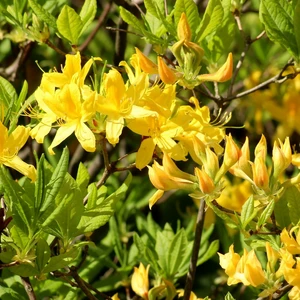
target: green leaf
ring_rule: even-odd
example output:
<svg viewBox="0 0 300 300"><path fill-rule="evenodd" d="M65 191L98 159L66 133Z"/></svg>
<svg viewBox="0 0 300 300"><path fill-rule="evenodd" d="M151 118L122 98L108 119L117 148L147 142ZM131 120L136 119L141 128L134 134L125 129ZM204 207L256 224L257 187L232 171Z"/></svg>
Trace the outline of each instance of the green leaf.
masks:
<svg viewBox="0 0 300 300"><path fill-rule="evenodd" d="M160 17L157 11L161 11L159 12L164 13L164 9L165 9L164 5L164 1L162 0L144 0L144 4L146 9L147 9L147 14L148 12L152 15L158 19L160 19Z"/></svg>
<svg viewBox="0 0 300 300"><path fill-rule="evenodd" d="M168 266L169 272L169 276L173 277L178 271L179 268L185 255L188 244L188 243L185 232L182 228L174 237L170 244L169 250L167 254L168 256L168 260L169 268Z"/></svg>
<svg viewBox="0 0 300 300"><path fill-rule="evenodd" d="M74 9L66 5L65 5L62 10L58 17L56 22L59 33L65 38L70 41L72 45L76 45L79 37L83 28L83 24L80 17L75 11Z"/></svg>
<svg viewBox="0 0 300 300"><path fill-rule="evenodd" d="M281 228L282 229L289 226L291 223L289 212L288 204L285 191L281 198L277 201L276 200L274 210L276 221L280 226Z"/></svg>
<svg viewBox="0 0 300 300"><path fill-rule="evenodd" d="M28 91L28 84L26 80L24 80L21 91L17 100L16 105L16 109L19 110L20 110L21 106L24 102L26 98Z"/></svg>
<svg viewBox="0 0 300 300"><path fill-rule="evenodd" d="M200 22L200 19L197 6L193 0L177 0L175 4L174 11L174 15L176 28L183 12L185 13L188 21L188 23L192 32L192 39L196 37L195 36L196 30Z"/></svg>
<svg viewBox="0 0 300 300"><path fill-rule="evenodd" d="M241 213L241 218L242 228L245 229L249 222L255 217L257 212L254 209L254 202L253 195L251 195L248 199L243 205Z"/></svg>
<svg viewBox="0 0 300 300"><path fill-rule="evenodd" d="M222 21L220 22L221 24L216 31L208 36L202 41L202 45L205 49L206 56L208 60L214 62L214 63L218 62L221 57L226 53L226 54L230 52L229 49L232 42L234 38L234 34L236 29L235 21L231 11L231 0L223 0L222 3L224 12L224 16Z"/></svg>
<svg viewBox="0 0 300 300"><path fill-rule="evenodd" d="M40 209L40 216L44 215L44 219L45 219L50 215L51 211L49 213L49 207L52 211L51 207L55 204L55 199L62 185L64 180L67 173L69 157L68 149L64 148L63 152L57 165L53 173L49 182L46 186L46 191L45 200L42 205Z"/></svg>
<svg viewBox="0 0 300 300"><path fill-rule="evenodd" d="M44 195L45 189L45 179L44 160L44 154L42 154L37 166L37 179L35 183L35 201L34 205L36 212L37 210L37 214L39 213L41 205L43 202L45 194Z"/></svg>
<svg viewBox="0 0 300 300"><path fill-rule="evenodd" d="M235 298L230 294L232 293L228 292L227 293L225 297L225 300L235 300Z"/></svg>
<svg viewBox="0 0 300 300"><path fill-rule="evenodd" d="M84 0L84 5L83 5L79 15L82 21L83 26L81 32L85 32L84 31L91 23L94 19L96 14L97 9L97 5L96 0L86 0L85 2Z"/></svg>
<svg viewBox="0 0 300 300"><path fill-rule="evenodd" d="M265 224L268 219L269 219L272 214L274 210L275 203L273 199L272 199L265 208L261 214L258 220L257 224L257 228L259 228L264 224Z"/></svg>
<svg viewBox="0 0 300 300"><path fill-rule="evenodd" d="M15 244L16 245L17 245L20 250L25 249L28 244L30 240L28 236L28 233L23 231L23 229L19 228L19 227L15 225L10 228L10 235L12 239Z"/></svg>
<svg viewBox="0 0 300 300"><path fill-rule="evenodd" d="M138 19L131 13L129 11L122 7L119 7L120 11L120 15L123 20L135 29L139 31L150 41L155 44L155 43L159 44L163 41L155 35L150 32L146 30L144 23L142 22Z"/></svg>
<svg viewBox="0 0 300 300"><path fill-rule="evenodd" d="M293 57L299 60L300 56L300 49L297 44L294 28L294 15L297 19L299 16L295 14L292 4L285 0L262 0L260 4L260 18L265 27L266 32L268 36L273 42L277 42L283 47L287 49Z"/></svg>
<svg viewBox="0 0 300 300"><path fill-rule="evenodd" d="M76 182L80 190L85 190L89 182L90 178L88 171L84 164L80 162L78 169L76 178Z"/></svg>
<svg viewBox="0 0 300 300"><path fill-rule="evenodd" d="M90 199L88 200L88 204L83 214L78 226L78 230L84 232L90 232L95 230L107 223L112 215L114 214L115 206L116 202L125 196L127 190L132 179L131 172L129 174L124 182L118 190L105 199L104 198L107 190L105 187L100 189L100 191L98 191L96 204L95 202L95 198L92 198L92 203L89 203ZM91 192L92 192L91 196L94 197L95 189L91 187Z"/></svg>
<svg viewBox="0 0 300 300"><path fill-rule="evenodd" d="M43 270L44 273L48 273L53 271L58 270L71 264L77 257L81 251L81 249L79 248L72 248L71 250L65 253L61 254L57 256L51 257L48 264L47 264Z"/></svg>
<svg viewBox="0 0 300 300"><path fill-rule="evenodd" d="M36 259L35 261L37 268L39 271L41 273L45 265L46 265L50 258L51 252L49 246L45 240L40 238L36 246Z"/></svg>
<svg viewBox="0 0 300 300"><path fill-rule="evenodd" d="M124 252L121 244L119 231L115 217L113 217L112 219L111 217L109 224L110 224L110 228L112 235L112 240L114 247L115 252L117 257L121 264L122 266L124 257Z"/></svg>
<svg viewBox="0 0 300 300"><path fill-rule="evenodd" d="M293 22L295 35L296 43L297 43L298 55L296 58L298 65L300 62L300 58L299 54L300 50L300 17L299 19L300 13L300 1L297 1L297 3L294 10L294 18Z"/></svg>
<svg viewBox="0 0 300 300"><path fill-rule="evenodd" d="M27 203L24 199L24 191L17 182L16 182L7 175L6 171L3 166L0 166L0 181L5 191L5 195L7 200L8 200L6 204L8 205L12 212L12 214L15 224L19 226L20 228L24 228L24 224L28 229L30 232L31 224L30 219L32 215L32 211L31 213Z"/></svg>
<svg viewBox="0 0 300 300"><path fill-rule="evenodd" d="M213 256L215 255L219 248L219 242L218 240L214 240L214 241L210 243L208 248L204 254L204 255L199 258L197 262L197 266L201 265L202 264L208 260Z"/></svg>
<svg viewBox="0 0 300 300"><path fill-rule="evenodd" d="M29 4L35 14L48 25L55 29L57 28L56 19L54 16L45 9L35 0L29 0Z"/></svg>
<svg viewBox="0 0 300 300"><path fill-rule="evenodd" d="M219 0L210 0L207 7L206 8L203 18L197 31L197 36L196 40L199 42L203 40L204 38L217 30L222 23L224 12L222 4L223 3Z"/></svg>
<svg viewBox="0 0 300 300"><path fill-rule="evenodd" d="M39 274L37 269L33 266L29 264L26 263L19 265L11 267L10 266L10 271L15 274L20 276L25 277L35 276Z"/></svg>
<svg viewBox="0 0 300 300"><path fill-rule="evenodd" d="M293 225L297 225L300 219L300 200L299 202L300 197L300 193L298 189L294 186L292 186L287 188L284 194L285 199L286 198L289 210L289 213L291 221Z"/></svg>

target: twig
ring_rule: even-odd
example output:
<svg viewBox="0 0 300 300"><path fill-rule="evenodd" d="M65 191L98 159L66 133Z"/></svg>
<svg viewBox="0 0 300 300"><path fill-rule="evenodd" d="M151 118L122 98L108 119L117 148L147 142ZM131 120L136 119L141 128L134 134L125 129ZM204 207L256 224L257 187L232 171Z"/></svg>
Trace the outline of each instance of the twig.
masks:
<svg viewBox="0 0 300 300"><path fill-rule="evenodd" d="M195 277L196 270L199 252L201 240L203 229L205 213L205 201L203 197L200 201L200 203L197 218L196 228L194 241L193 246L192 255L190 261L189 271L187 275L184 293L184 300L189 300L193 285Z"/></svg>
<svg viewBox="0 0 300 300"><path fill-rule="evenodd" d="M112 3L110 0L105 6L102 13L101 14L94 29L93 30L87 38L78 48L78 49L80 52L84 50L89 44L92 40L98 31L99 29L103 24L111 8L112 4Z"/></svg>
<svg viewBox="0 0 300 300"><path fill-rule="evenodd" d="M271 298L261 297L260 297L255 300L261 300L270 299L274 300L281 299L281 297L282 297L293 288L293 286L288 284L286 285L285 285L279 289L273 294Z"/></svg>
<svg viewBox="0 0 300 300"><path fill-rule="evenodd" d="M77 284L78 284L78 286L84 293L88 298L88 299L97 300L97 299L91 292L88 288L85 283L78 274L77 269L76 267L72 266L71 266L69 270L70 270L68 275L72 276Z"/></svg>
<svg viewBox="0 0 300 300"><path fill-rule="evenodd" d="M28 296L30 300L35 300L37 299L34 292L33 288L30 281L29 277L21 277L22 283Z"/></svg>
<svg viewBox="0 0 300 300"><path fill-rule="evenodd" d="M19 261L15 261L13 262L4 264L0 264L0 270L6 268L15 266L21 263Z"/></svg>
<svg viewBox="0 0 300 300"><path fill-rule="evenodd" d="M222 206L215 200L214 199L211 203L215 206L220 210L227 213L235 215L235 214L240 215L240 213L226 208Z"/></svg>
<svg viewBox="0 0 300 300"><path fill-rule="evenodd" d="M65 52L61 50L57 47L49 40L48 39L43 42L55 51L60 54L64 56L68 53L65 53Z"/></svg>

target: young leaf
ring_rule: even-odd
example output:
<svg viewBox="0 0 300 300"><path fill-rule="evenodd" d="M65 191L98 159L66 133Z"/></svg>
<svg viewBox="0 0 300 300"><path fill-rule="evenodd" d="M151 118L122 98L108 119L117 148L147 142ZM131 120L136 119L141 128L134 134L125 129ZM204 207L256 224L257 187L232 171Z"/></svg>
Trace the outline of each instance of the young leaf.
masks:
<svg viewBox="0 0 300 300"><path fill-rule="evenodd" d="M29 0L29 4L35 14L48 25L55 29L57 28L56 21L55 17L52 15L38 3L37 2L36 0Z"/></svg>
<svg viewBox="0 0 300 300"><path fill-rule="evenodd" d="M53 271L58 270L69 265L74 261L81 251L81 249L75 247L73 248L67 252L56 256L51 257L49 263L44 267L43 271L44 273L48 273Z"/></svg>
<svg viewBox="0 0 300 300"><path fill-rule="evenodd" d="M197 36L196 40L199 42L203 40L204 38L217 30L222 23L224 12L222 4L223 3L219 0L210 0L207 7L206 8L203 18L197 31Z"/></svg>
<svg viewBox="0 0 300 300"><path fill-rule="evenodd" d="M218 240L214 240L214 241L210 243L208 248L204 254L203 256L199 257L198 261L197 262L197 266L201 265L202 264L208 260L213 256L215 255L219 248L219 242Z"/></svg>
<svg viewBox="0 0 300 300"><path fill-rule="evenodd" d="M86 0L85 2L84 0L84 5L83 5L79 15L82 21L83 26L82 31L83 32L90 24L94 19L96 14L97 9L97 5L96 0Z"/></svg>
<svg viewBox="0 0 300 300"><path fill-rule="evenodd" d="M170 244L169 250L167 254L169 258L168 260L169 268L168 266L169 272L169 276L173 277L178 271L179 268L185 255L187 246L188 246L188 243L185 232L182 228L174 237Z"/></svg>
<svg viewBox="0 0 300 300"><path fill-rule="evenodd" d="M225 297L225 300L235 300L235 298L230 294L232 293L228 292L227 293Z"/></svg>
<svg viewBox="0 0 300 300"><path fill-rule="evenodd" d="M298 47L296 40L294 28L294 14L296 19L298 17L294 11L292 4L287 1L283 0L262 0L260 4L260 18L265 27L266 32L269 38L274 42L278 43L289 51L294 58L299 59L300 55L300 50Z"/></svg>
<svg viewBox="0 0 300 300"><path fill-rule="evenodd" d="M35 262L38 270L41 272L49 260L51 253L48 243L43 239L40 239L37 244L36 247L36 258Z"/></svg>
<svg viewBox="0 0 300 300"><path fill-rule="evenodd" d="M263 224L267 223L266 222L270 217L274 210L275 203L273 199L272 199L265 208L261 214L258 220L257 224L257 228L260 228Z"/></svg>
<svg viewBox="0 0 300 300"><path fill-rule="evenodd" d="M65 5L61 11L58 17L56 22L59 33L65 38L70 41L72 45L76 45L78 41L78 39L83 28L83 24L80 17L75 11L75 10L67 5Z"/></svg>
<svg viewBox="0 0 300 300"><path fill-rule="evenodd" d="M51 177L50 181L46 186L46 190L45 199L40 209L40 216L44 215L42 214L48 215L44 217L46 218L49 214L49 212L45 213L48 209L49 207L54 205L54 202L57 195L62 185L66 175L68 167L69 153L67 148L64 148L63 152L59 161Z"/></svg>
<svg viewBox="0 0 300 300"><path fill-rule="evenodd" d="M243 205L241 213L241 218L242 228L244 228L245 229L249 222L255 217L256 213L256 211L254 211L254 202L253 195L251 195L248 199Z"/></svg>
<svg viewBox="0 0 300 300"><path fill-rule="evenodd" d="M160 17L157 11L161 11L159 12L163 13L165 8L164 5L164 1L162 0L144 0L144 4L147 10L147 14L148 12L152 15L158 19L160 19Z"/></svg>
<svg viewBox="0 0 300 300"><path fill-rule="evenodd" d="M41 205L44 199L45 185L45 176L44 171L45 173L44 166L44 155L42 154L37 166L37 179L35 183L35 198L34 196L35 201L34 205L35 209L37 211L37 215L39 213Z"/></svg>
<svg viewBox="0 0 300 300"><path fill-rule="evenodd" d="M90 178L89 174L87 170L87 169L83 163L80 163L78 169L76 178L76 182L80 190L85 190L89 182Z"/></svg>

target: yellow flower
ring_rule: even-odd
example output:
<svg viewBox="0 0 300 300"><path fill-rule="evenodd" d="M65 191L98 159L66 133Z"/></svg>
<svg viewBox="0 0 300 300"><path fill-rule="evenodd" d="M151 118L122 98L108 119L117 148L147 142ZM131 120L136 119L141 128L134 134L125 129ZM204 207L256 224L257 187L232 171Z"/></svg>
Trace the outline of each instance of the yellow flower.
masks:
<svg viewBox="0 0 300 300"><path fill-rule="evenodd" d="M142 263L140 263L139 268L134 267L134 272L132 276L131 283L132 290L138 295L144 299L148 299L149 281L148 276L150 265L148 265L146 269Z"/></svg>
<svg viewBox="0 0 300 300"><path fill-rule="evenodd" d="M9 136L7 128L3 125L0 120L0 164L10 167L16 170L29 178L33 181L37 180L36 179L36 171L33 166L26 163L20 159L17 155L19 151L24 145L29 137L30 129L23 126L18 126Z"/></svg>
<svg viewBox="0 0 300 300"><path fill-rule="evenodd" d="M291 290L288 295L289 299L290 300L299 300L300 298L300 288L296 286L294 286Z"/></svg>
<svg viewBox="0 0 300 300"><path fill-rule="evenodd" d="M55 116L58 123L59 128L56 133L55 137L48 149L49 153L53 155L54 153L53 149L74 132L78 140L84 149L89 152L95 151L95 137L93 133L85 123L91 119L95 112L94 110L95 92L89 89L88 87L80 89L74 82L63 86L64 88L56 90L53 94L49 93L45 93L43 94L38 91L36 95L37 102L47 106L48 110L50 110L52 115ZM38 138L40 139L44 138L41 133L37 133ZM32 137L36 136L36 131L33 128ZM45 129L42 134L47 134L47 130ZM43 124L46 126L52 126L49 124Z"/></svg>
<svg viewBox="0 0 300 300"><path fill-rule="evenodd" d="M102 61L100 57L89 59L86 63L82 69L81 64L81 56L78 51L75 55L69 54L66 55L66 59L65 66L62 70L62 73L56 72L48 73L44 73L43 76L47 81L56 87L61 88L65 85L71 83L76 83L79 87L83 87L85 79L94 60Z"/></svg>
<svg viewBox="0 0 300 300"><path fill-rule="evenodd" d="M128 87L125 85L121 74L116 70L114 69L105 74L103 84L104 86L103 91L104 95L99 95L95 105L97 111L107 116L106 123L106 139L113 145L117 144L120 136L125 125L125 120L130 119L143 118L149 116L156 116L155 112L147 110L135 104L140 99L137 96L137 87L132 85Z"/></svg>
<svg viewBox="0 0 300 300"><path fill-rule="evenodd" d="M285 249L290 253L294 255L296 254L300 254L300 232L299 227L294 227L290 232L289 234L285 227L284 229L283 229L280 235L281 240L284 245L284 249ZM296 241L292 234L296 230L294 229L298 229L296 235Z"/></svg>
<svg viewBox="0 0 300 300"><path fill-rule="evenodd" d="M174 70L168 67L162 58L162 57L159 56L158 59L158 72L161 79L165 84L173 84L177 81L177 77Z"/></svg>
<svg viewBox="0 0 300 300"><path fill-rule="evenodd" d="M252 285L254 288L262 284L266 281L266 278L263 270L261 264L257 258L253 249L249 252L244 248L244 253L241 258L237 253L234 253L233 246L232 244L229 249L229 253L223 255L218 253L220 258L220 264L223 269L225 269L225 273L229 276L228 281L227 280L228 285L236 284L241 282L245 285Z"/></svg>

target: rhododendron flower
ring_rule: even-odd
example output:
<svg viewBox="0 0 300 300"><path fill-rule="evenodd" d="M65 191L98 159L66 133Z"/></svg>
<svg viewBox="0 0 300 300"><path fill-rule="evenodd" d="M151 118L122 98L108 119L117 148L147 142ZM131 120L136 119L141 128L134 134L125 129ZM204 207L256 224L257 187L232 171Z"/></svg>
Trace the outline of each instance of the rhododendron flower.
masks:
<svg viewBox="0 0 300 300"><path fill-rule="evenodd" d="M114 69L109 71L109 73L105 75L103 83L104 86L103 91L104 95L99 95L95 105L96 110L101 113L107 115L106 124L106 139L113 145L117 144L120 136L125 125L125 119L131 119L142 118L156 115L156 113L145 109L139 106L135 105L139 99L136 86L130 85L128 88L124 83L122 76L117 70Z"/></svg>
<svg viewBox="0 0 300 300"><path fill-rule="evenodd" d="M57 131L54 139L48 149L50 154L54 154L53 148L57 146L74 132L82 147L87 151L92 152L96 150L94 134L85 123L91 119L95 112L94 108L95 96L95 92L89 89L88 87L81 89L74 83L67 84L61 89L55 90L53 94L49 93L42 93L38 91L36 94L37 101L42 107L47 106L46 112L51 111L49 123L44 124L44 126L48 126L48 131L45 127L41 133L34 129L31 133L33 137L39 136L39 141L48 133L51 128L50 122L54 121L54 115L58 123L59 127Z"/></svg>
<svg viewBox="0 0 300 300"><path fill-rule="evenodd" d="M23 126L19 126L10 134L8 134L8 129L3 125L0 120L0 164L7 166L16 170L29 178L33 181L37 180L36 179L36 170L33 166L28 164L21 160L17 155L19 151L24 145L29 137L30 129Z"/></svg>
<svg viewBox="0 0 300 300"><path fill-rule="evenodd" d="M44 78L56 87L61 88L65 85L71 83L76 83L79 87L83 87L85 79L94 60L101 61L101 58L97 57L92 59L89 59L86 63L82 69L81 64L81 56L78 51L75 55L69 54L66 55L66 59L65 66L62 70L62 73L57 72L45 73L43 75Z"/></svg>
<svg viewBox="0 0 300 300"><path fill-rule="evenodd" d="M218 253L220 258L220 264L223 269L225 269L225 273L229 276L227 283L229 285L236 284L241 282L245 285L252 285L254 288L262 284L266 281L266 278L263 270L261 264L257 258L253 249L249 252L244 248L244 253L241 258L237 253L234 253L233 246L232 244L229 249L229 253L225 254L225 255Z"/></svg>

